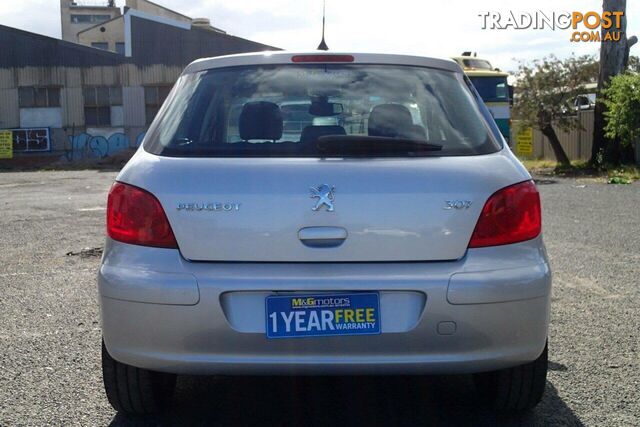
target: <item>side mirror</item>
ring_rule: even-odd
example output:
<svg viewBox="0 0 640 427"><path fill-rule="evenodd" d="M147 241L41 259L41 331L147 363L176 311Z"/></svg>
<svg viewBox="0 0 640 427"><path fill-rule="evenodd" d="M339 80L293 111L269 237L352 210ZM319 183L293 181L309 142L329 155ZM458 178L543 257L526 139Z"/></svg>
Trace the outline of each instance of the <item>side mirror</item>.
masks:
<svg viewBox="0 0 640 427"><path fill-rule="evenodd" d="M510 106L513 106L514 102L514 86L510 85L508 87L509 102Z"/></svg>

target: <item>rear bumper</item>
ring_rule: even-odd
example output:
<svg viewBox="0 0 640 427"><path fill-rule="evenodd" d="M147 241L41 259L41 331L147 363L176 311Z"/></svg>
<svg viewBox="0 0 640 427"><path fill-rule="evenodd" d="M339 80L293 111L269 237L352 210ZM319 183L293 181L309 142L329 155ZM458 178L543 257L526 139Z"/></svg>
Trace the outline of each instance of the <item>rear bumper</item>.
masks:
<svg viewBox="0 0 640 427"><path fill-rule="evenodd" d="M532 361L542 352L547 335L551 278L542 240L537 240L503 247L470 250L464 259L453 262L430 263L260 264L226 263L190 263L183 260L177 251L139 247L108 241L99 277L100 296L105 344L112 357L124 363L153 370L186 374L348 374L470 373L503 368ZM276 292L381 291L382 335L269 340L265 336L264 297Z"/></svg>

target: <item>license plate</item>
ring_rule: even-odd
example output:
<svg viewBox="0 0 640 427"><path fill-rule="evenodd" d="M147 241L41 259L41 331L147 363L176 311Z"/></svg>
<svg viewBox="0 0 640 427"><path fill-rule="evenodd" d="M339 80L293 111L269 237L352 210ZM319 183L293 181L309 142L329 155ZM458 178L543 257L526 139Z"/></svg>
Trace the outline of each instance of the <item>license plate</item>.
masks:
<svg viewBox="0 0 640 427"><path fill-rule="evenodd" d="M321 295L302 295L270 296L266 298L266 330L267 338L286 338L346 335L372 335L381 333L381 327L379 301L379 294L375 292L365 293Z"/></svg>

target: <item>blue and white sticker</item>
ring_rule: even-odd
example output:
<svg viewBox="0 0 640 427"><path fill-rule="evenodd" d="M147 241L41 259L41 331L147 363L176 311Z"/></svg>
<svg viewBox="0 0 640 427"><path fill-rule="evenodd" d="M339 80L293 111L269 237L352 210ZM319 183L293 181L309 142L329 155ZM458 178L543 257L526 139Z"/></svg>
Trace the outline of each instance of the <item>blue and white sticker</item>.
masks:
<svg viewBox="0 0 640 427"><path fill-rule="evenodd" d="M266 298L266 329L268 338L318 337L323 336L350 335L372 335L381 333L380 320L379 294L375 292L364 293L325 295L302 295L270 296Z"/></svg>

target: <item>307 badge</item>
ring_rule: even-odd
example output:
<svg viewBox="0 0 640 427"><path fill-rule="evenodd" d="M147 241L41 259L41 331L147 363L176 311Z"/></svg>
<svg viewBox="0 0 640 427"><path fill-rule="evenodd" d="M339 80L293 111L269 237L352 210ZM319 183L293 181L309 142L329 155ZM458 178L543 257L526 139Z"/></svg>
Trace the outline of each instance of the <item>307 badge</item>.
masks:
<svg viewBox="0 0 640 427"><path fill-rule="evenodd" d="M302 295L270 296L266 298L266 330L267 338L286 338L332 336L341 335L372 335L381 333L379 294L375 292L364 293L325 295Z"/></svg>

